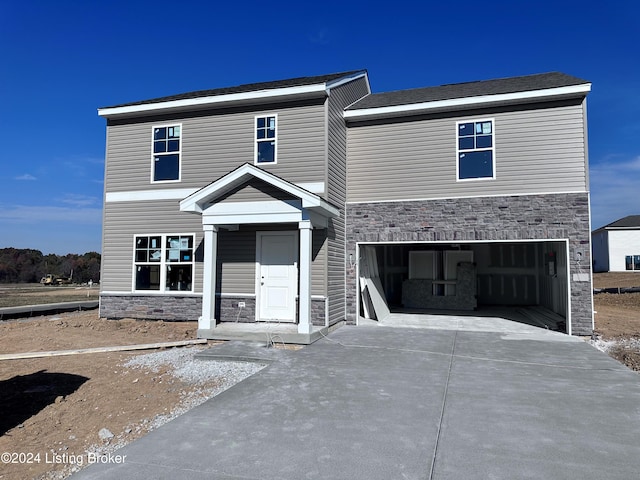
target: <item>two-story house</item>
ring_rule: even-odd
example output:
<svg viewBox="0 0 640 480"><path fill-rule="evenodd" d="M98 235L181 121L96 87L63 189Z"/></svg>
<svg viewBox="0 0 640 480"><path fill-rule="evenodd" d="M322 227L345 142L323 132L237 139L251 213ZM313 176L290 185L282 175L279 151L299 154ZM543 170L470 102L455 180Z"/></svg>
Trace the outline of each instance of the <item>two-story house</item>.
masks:
<svg viewBox="0 0 640 480"><path fill-rule="evenodd" d="M371 94L366 70L194 92L99 109L107 124L102 272L100 315L112 318L125 317L199 321L199 337L232 338L237 332L277 332L280 340L309 342L338 322L359 323L361 318L384 319L391 311L413 309L475 310L490 307L543 309L563 321L557 324L568 333L587 334L593 331L585 97L591 88L589 82L557 73L376 94Z"/></svg>

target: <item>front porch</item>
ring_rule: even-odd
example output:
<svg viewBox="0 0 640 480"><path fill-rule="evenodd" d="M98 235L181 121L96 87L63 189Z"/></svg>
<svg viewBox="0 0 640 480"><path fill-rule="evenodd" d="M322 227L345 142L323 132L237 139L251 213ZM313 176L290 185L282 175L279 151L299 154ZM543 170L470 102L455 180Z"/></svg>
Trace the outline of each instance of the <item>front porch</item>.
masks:
<svg viewBox="0 0 640 480"><path fill-rule="evenodd" d="M242 323L222 322L217 324L215 328L207 330L198 329L198 337L213 340L263 342L268 346L276 344L290 344L307 345L311 344L327 335L342 324L337 324L330 327L326 326L318 326L312 325L309 333L299 333L297 324L286 324L270 322L250 323Z"/></svg>
<svg viewBox="0 0 640 480"><path fill-rule="evenodd" d="M328 325L314 325L313 319L317 317L312 290L312 277L321 279L325 277L323 263L314 263L314 231L319 231L319 236L325 238L329 219L339 215L339 210L317 195L249 164L245 164L181 201L179 210L201 215L204 235L202 282L202 313L198 321L198 338L233 340L264 340L277 337L277 342L310 344L326 333ZM225 289L218 258L222 231L228 240L235 235L245 235L253 231L253 244L232 246L239 252L248 252L253 248L256 256L244 265L252 265L250 272L246 266L240 280L234 278L234 287L243 291ZM230 295L252 298L251 311L255 312L253 321L234 322L222 321L219 317L223 298ZM323 299L323 321L326 313L326 284L320 292L316 283L316 294ZM251 302L237 301L244 309Z"/></svg>

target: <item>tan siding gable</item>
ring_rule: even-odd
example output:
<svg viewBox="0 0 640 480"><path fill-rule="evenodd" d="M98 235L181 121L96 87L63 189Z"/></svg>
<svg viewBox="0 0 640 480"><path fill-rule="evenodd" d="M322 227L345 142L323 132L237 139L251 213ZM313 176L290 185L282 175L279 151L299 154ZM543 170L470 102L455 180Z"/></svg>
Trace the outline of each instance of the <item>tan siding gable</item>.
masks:
<svg viewBox="0 0 640 480"><path fill-rule="evenodd" d="M353 127L348 130L349 163L348 168L348 202L379 201L512 194L567 192L586 191L585 138L582 106L578 104L563 105L546 108L418 120ZM458 182L456 178L456 120L477 120L492 117L495 121L495 147L496 179Z"/></svg>
<svg viewBox="0 0 640 480"><path fill-rule="evenodd" d="M298 198L262 181L257 179L253 179L234 189L230 192L217 200L216 203L243 202L260 202L258 201L289 200Z"/></svg>

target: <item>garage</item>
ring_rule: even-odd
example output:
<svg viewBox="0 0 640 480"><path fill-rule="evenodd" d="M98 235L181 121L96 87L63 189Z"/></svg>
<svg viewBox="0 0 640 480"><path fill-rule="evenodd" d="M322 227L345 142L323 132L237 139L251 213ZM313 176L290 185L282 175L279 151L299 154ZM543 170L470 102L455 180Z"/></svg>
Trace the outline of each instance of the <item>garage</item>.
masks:
<svg viewBox="0 0 640 480"><path fill-rule="evenodd" d="M523 241L391 243L357 243L359 292L358 301L359 318L384 322L390 314L404 313L464 315L493 316L552 330L570 333L569 281L567 257L568 245L566 240Z"/></svg>

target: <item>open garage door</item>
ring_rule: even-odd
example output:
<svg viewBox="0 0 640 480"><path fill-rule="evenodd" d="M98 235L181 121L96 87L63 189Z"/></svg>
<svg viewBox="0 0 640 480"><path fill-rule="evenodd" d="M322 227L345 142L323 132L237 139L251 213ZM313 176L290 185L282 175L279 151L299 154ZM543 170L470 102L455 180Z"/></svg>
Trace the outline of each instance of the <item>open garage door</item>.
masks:
<svg viewBox="0 0 640 480"><path fill-rule="evenodd" d="M476 312L498 312L513 320L566 333L569 314L569 283L566 240L552 241L432 243L393 243L360 245L360 259L366 258L366 271L371 272L369 266L375 261L376 292L380 293L391 312L443 313ZM360 295L360 311L363 316L363 303L371 304L371 298Z"/></svg>

